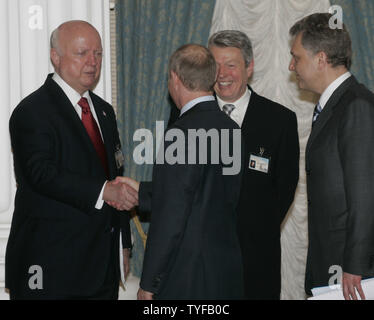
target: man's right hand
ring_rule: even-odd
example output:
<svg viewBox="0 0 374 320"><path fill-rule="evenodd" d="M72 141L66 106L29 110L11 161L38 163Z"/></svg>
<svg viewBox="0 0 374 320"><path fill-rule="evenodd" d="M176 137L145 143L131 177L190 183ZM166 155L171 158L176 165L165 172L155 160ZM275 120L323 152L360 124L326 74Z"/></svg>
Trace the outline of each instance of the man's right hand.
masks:
<svg viewBox="0 0 374 320"><path fill-rule="evenodd" d="M130 210L138 205L138 192L130 186L128 184L122 183L116 180L114 180L106 183L104 190L103 196L103 200L118 210Z"/></svg>

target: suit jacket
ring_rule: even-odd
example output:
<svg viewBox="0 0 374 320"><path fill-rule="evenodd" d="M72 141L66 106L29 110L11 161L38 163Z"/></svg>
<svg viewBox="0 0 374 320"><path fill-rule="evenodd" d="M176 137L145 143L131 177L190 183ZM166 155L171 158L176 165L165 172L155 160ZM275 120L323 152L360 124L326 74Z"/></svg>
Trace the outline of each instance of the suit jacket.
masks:
<svg viewBox="0 0 374 320"><path fill-rule="evenodd" d="M241 174L233 175L222 175L223 164L220 158L219 164L211 164L209 151L207 164L155 164L153 170L152 191L146 190L147 184L142 184L139 194L141 204L147 203L147 197L151 197L152 212L140 286L145 290L155 293L156 299L238 299L242 297L242 266L240 250L236 229L236 207L240 190ZM169 128L165 134L176 128L182 130L187 138L187 129L231 129L239 129L235 123L219 110L217 102L201 102L185 113ZM188 159L188 144L186 140L186 159ZM165 143L165 148L167 151L170 144ZM232 135L228 143L232 146ZM197 151L198 157L203 155Z"/></svg>
<svg viewBox="0 0 374 320"><path fill-rule="evenodd" d="M346 272L357 275L374 276L374 198L372 194L374 187L374 149L372 145L374 141L374 95L362 85L352 76L338 87L328 101L315 123L308 141L306 152L306 165L307 179L309 244L307 262L305 288L309 295L312 288L329 285L329 279L336 273L330 267L339 266Z"/></svg>
<svg viewBox="0 0 374 320"><path fill-rule="evenodd" d="M251 91L251 98L242 125L242 134L245 145L243 176L239 201L237 209L238 215L238 232L242 251L244 275L245 295L246 299L279 299L281 287L281 259L280 232L281 224L293 200L299 176L299 145L296 114L283 106L257 94L249 87ZM256 171L250 168L250 155L259 155L263 149L262 157L270 159L267 173ZM169 123L173 122L177 114L173 109Z"/></svg>
<svg viewBox="0 0 374 320"><path fill-rule="evenodd" d="M105 204L100 211L94 208L103 185L107 178L98 156L82 122L67 97L50 74L42 87L24 99L15 109L9 122L17 187L15 206L6 254L6 285L13 297L30 299L37 298L82 297L94 295L105 284L119 285L119 233L122 228L126 244L130 247L130 234L128 214L118 212ZM120 142L114 113L112 107L90 91L105 143L110 175L110 179L122 174L124 167L118 168L113 154L120 149ZM29 268L34 265L41 266L43 273L43 290L31 290L29 286L30 273Z"/></svg>

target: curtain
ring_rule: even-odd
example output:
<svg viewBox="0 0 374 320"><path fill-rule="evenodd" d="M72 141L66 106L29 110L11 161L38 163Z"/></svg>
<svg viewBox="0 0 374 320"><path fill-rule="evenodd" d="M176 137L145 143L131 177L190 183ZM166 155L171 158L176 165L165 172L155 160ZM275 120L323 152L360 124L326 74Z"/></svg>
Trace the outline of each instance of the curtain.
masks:
<svg viewBox="0 0 374 320"><path fill-rule="evenodd" d="M140 142L134 142L133 137L136 130L141 128L150 130L155 137L156 121L165 121L165 129L169 117L171 105L167 88L167 74L168 60L173 51L184 44L193 42L206 45L208 37L215 0L159 0L155 1L143 0L118 0L116 4L117 30L117 66L118 94L117 98L118 108L117 116L122 145L125 156L125 175L141 181L151 180L152 164L139 165L133 161L133 151ZM132 219L131 226L134 244L132 263L132 271L134 275L139 277L141 273L144 250L144 245L139 233L139 228ZM148 224L145 220L141 220L141 230L147 233Z"/></svg>
<svg viewBox="0 0 374 320"><path fill-rule="evenodd" d="M330 4L339 5L343 10L343 21L347 27L350 33L352 41L353 58L353 62L351 70L353 74L357 77L358 81L366 85L370 90L374 91L374 44L373 40L374 34L374 2L371 0L332 0Z"/></svg>
<svg viewBox="0 0 374 320"><path fill-rule="evenodd" d="M312 94L299 91L293 73L287 70L291 59L289 29L298 20L314 12L327 12L330 6L329 0L316 1L312 0L217 0L212 22L211 34L217 31L227 29L235 29L245 32L252 41L254 53L254 73L250 84L258 93L287 107L297 114L300 145L300 177L293 205L290 209L282 227L281 237L282 255L282 286L281 299L305 299L304 285L306 258L308 242L305 161L305 149L311 127L311 121L315 102L317 98Z"/></svg>

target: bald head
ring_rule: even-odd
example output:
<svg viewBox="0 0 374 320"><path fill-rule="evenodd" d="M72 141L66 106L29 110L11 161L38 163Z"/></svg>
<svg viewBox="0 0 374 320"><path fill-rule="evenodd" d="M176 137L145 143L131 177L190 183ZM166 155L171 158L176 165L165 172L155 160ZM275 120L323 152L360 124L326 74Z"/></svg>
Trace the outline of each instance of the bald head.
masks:
<svg viewBox="0 0 374 320"><path fill-rule="evenodd" d="M102 52L101 38L97 30L92 25L85 21L76 20L63 23L51 34L51 60L55 70L62 78L66 82L81 95L88 90L92 90L99 80L101 68Z"/></svg>

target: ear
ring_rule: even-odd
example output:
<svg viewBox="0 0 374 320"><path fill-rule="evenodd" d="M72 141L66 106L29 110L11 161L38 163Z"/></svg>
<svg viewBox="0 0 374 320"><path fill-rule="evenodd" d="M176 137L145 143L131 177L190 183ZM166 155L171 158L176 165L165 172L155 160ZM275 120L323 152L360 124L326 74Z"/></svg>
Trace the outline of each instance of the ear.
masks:
<svg viewBox="0 0 374 320"><path fill-rule="evenodd" d="M176 82L177 81L179 81L179 77L177 75L174 71L171 71L171 79Z"/></svg>
<svg viewBox="0 0 374 320"><path fill-rule="evenodd" d="M55 48L52 48L50 51L50 56L52 63L55 68L58 68L60 64L60 57Z"/></svg>
<svg viewBox="0 0 374 320"><path fill-rule="evenodd" d="M322 51L316 54L316 58L318 59L318 66L319 68L323 68L328 65L328 58L325 52Z"/></svg>
<svg viewBox="0 0 374 320"><path fill-rule="evenodd" d="M247 74L248 78L248 79L252 76L254 69L254 59L252 59L252 60L246 69Z"/></svg>

